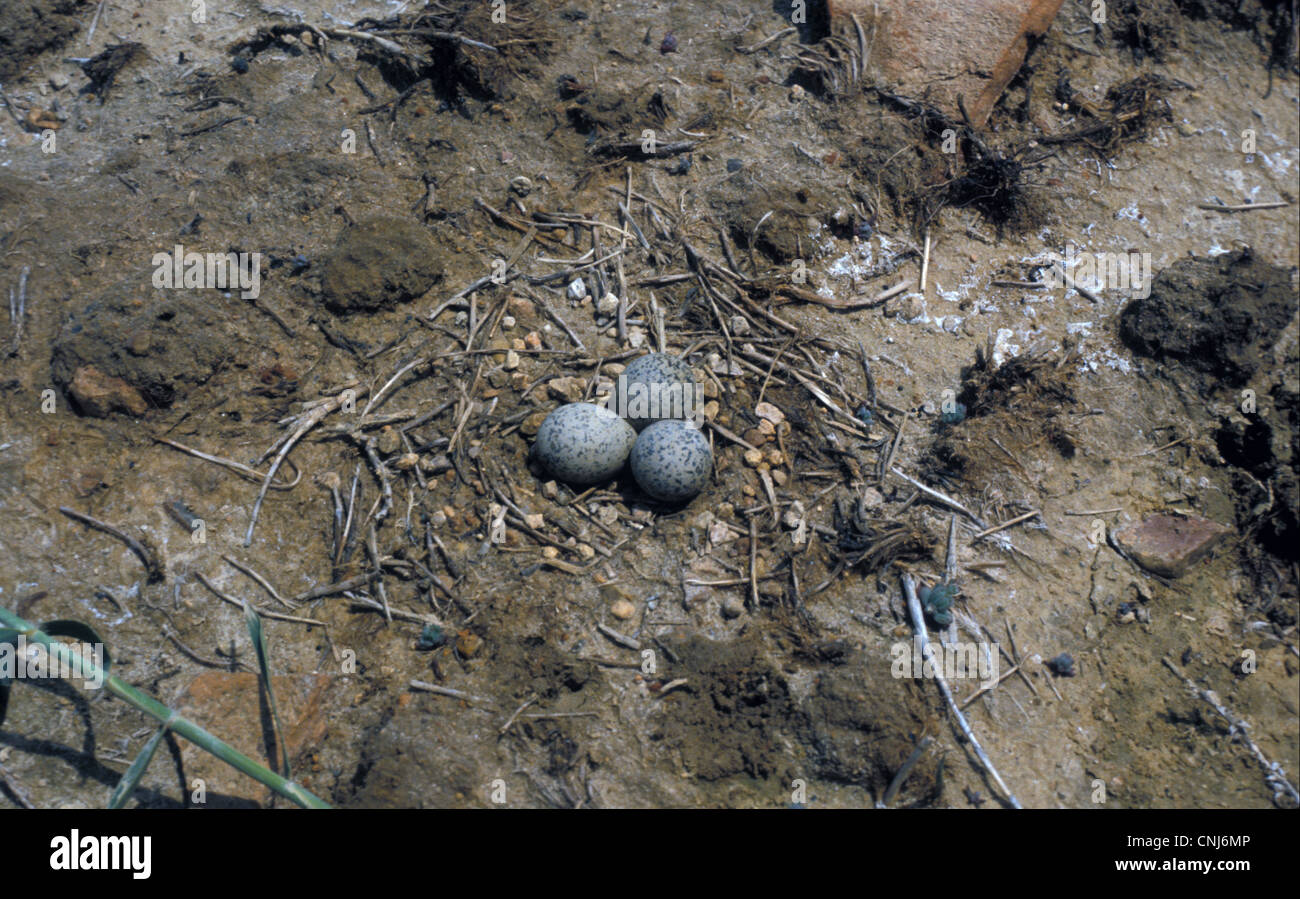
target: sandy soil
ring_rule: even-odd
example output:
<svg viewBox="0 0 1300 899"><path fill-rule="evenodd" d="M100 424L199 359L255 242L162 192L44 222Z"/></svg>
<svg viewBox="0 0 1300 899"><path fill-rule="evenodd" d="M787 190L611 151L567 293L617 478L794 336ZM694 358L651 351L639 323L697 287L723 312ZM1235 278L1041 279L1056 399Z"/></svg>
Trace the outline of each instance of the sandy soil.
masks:
<svg viewBox="0 0 1300 899"><path fill-rule="evenodd" d="M96 3L47 3L76 22L1 47L11 116L0 117L0 286L26 289L21 332L0 325L0 603L32 620L77 619L93 625L112 649L116 674L273 765L243 613L214 592L298 619L265 621L296 780L340 806L874 806L923 737L934 738L891 803L962 807L1006 804L956 730L933 680L891 677L892 647L912 639L898 574L942 578L952 513L881 468L908 413L892 466L959 501L987 524L1039 514L988 538L963 517L957 536L958 609L1021 670L964 708L980 741L1021 804L1037 807L1263 807L1289 804L1230 726L1165 660L1248 724L1257 749L1294 781L1300 772L1295 465L1297 434L1297 83L1290 59L1269 68L1268 26L1187 16L1152 35L1122 16L1094 33L1084 4L1069 0L980 139L1026 163L1013 198L928 207L956 170L916 116L859 81L832 93L797 68L816 35L794 35L739 53L785 27L779 3L514 2L505 25L469 4L449 21L497 53L429 38L414 69L371 41L311 32L415 14L416 3L232 4L195 24L180 6L110 1L88 40ZM690 353L727 433L760 440L760 400L785 416L762 472L716 429L714 483L683 509L653 504L626 478L576 501L527 463L536 418L656 342L653 309L664 310L667 348ZM1224 285L1276 279L1230 348L1249 364L1239 370L1138 354L1119 334L1133 289L1026 288L1069 243L1086 253L1150 253L1151 270L1249 248L1250 275L1223 274ZM100 692L18 683L0 731L0 805L99 807L154 729L144 714ZM1156 578L1095 537L1165 509L1194 512L1233 528L1230 539L1179 579ZM367 420L330 414L290 452L300 483L268 493L247 546L258 485L173 444L256 467L307 403L354 388L358 407L405 368ZM189 804L201 778L210 804L273 804L264 788L172 740L132 799L146 807ZM214 289L155 289L153 258L180 243L192 251L262 253L259 297ZM1075 92L1105 109L1110 89L1159 75L1143 130L1113 141L1046 141L1092 121L1057 92L1065 70ZM542 279L594 248L623 253L601 273L629 302L625 340L610 317ZM155 583L124 544L59 514L65 505L145 538L165 564ZM868 300L904 280L914 285L885 303L843 312L781 292L796 259L806 260L809 292L835 303ZM229 560L253 570L287 598L376 570L385 576L353 591L286 607ZM1202 273L1154 290L1199 322L1214 276ZM108 84L93 82L75 60L139 42ZM614 148L650 128L693 151L660 158ZM330 484L350 500L362 525L339 552ZM525 528L511 510L504 544L487 539L499 495L546 524ZM830 411L818 393L850 414L870 399L857 346L874 374L877 414L868 426ZM99 401L73 399L89 367L109 386ZM205 523L201 544L167 509L177 501ZM971 407L966 421L946 425L937 414L954 395ZM502 259L514 280L464 293ZM626 199L650 249L618 230ZM1198 207L1275 201L1288 205L1237 214ZM416 649L425 623L447 631L440 649ZM1042 663L1067 652L1076 673L1056 677ZM367 445L392 474L387 504ZM930 240L926 293L917 291L926 229ZM655 661L607 636L601 626L632 637ZM977 355L1015 363L999 381ZM461 691L461 698L411 689L413 680ZM550 227L563 214L611 227ZM884 560L856 559L891 534ZM506 351L534 332L510 368Z"/></svg>

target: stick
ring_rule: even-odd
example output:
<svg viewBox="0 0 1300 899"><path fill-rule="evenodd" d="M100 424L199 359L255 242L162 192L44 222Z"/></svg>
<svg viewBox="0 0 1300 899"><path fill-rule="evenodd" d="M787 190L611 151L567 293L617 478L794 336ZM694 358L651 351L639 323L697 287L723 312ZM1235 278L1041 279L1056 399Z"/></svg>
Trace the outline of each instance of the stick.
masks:
<svg viewBox="0 0 1300 899"><path fill-rule="evenodd" d="M955 579L957 572L956 541L957 523L957 517L954 513L950 518L950 524L947 542L947 547L945 563L945 580L950 583Z"/></svg>
<svg viewBox="0 0 1300 899"><path fill-rule="evenodd" d="M10 356L17 355L24 331L25 307L27 288L27 282L30 270L29 266L24 265L20 272L16 301L12 292L10 293L11 317L14 322L14 334L9 352Z"/></svg>
<svg viewBox="0 0 1300 899"><path fill-rule="evenodd" d="M965 515L981 528L988 527L985 523L960 503L908 476L896 468L890 468L894 474L903 479L926 495Z"/></svg>
<svg viewBox="0 0 1300 899"><path fill-rule="evenodd" d="M309 412L304 412L296 420L302 423L289 435L269 469L255 502L244 544L245 548L251 545L252 537L263 500L276 472L295 443L311 429L328 415L342 406L347 398L352 398L346 389L338 395L327 400L322 401ZM259 462L266 460L267 452Z"/></svg>
<svg viewBox="0 0 1300 899"><path fill-rule="evenodd" d="M612 629L602 623L597 623L597 629L604 635L614 642L626 648L634 650L639 650L641 646L640 642L634 639Z"/></svg>
<svg viewBox="0 0 1300 899"><path fill-rule="evenodd" d="M794 27L789 27L779 31L755 44L745 47L735 47L736 52L747 55L756 52L764 47L785 37L798 32L798 29Z"/></svg>
<svg viewBox="0 0 1300 899"><path fill-rule="evenodd" d="M920 278L919 290L923 298L925 297L931 244L931 240L929 228L927 226L924 239L924 244L923 257Z"/></svg>
<svg viewBox="0 0 1300 899"><path fill-rule="evenodd" d="M896 774L886 791L882 801L878 804L877 808L887 808L889 804L897 793L915 765L920 759L928 747L934 742L934 738L927 735L921 740Z"/></svg>
<svg viewBox="0 0 1300 899"><path fill-rule="evenodd" d="M1198 204L1198 209L1223 212L1236 212L1287 207L1289 203L1282 201L1276 202L1252 203L1235 205L1213 204Z"/></svg>
<svg viewBox="0 0 1300 899"><path fill-rule="evenodd" d="M1018 673L1021 665L1017 664L1010 669L1003 673L996 681L983 686L961 703L960 707L964 708L980 696L998 686L1005 680L1014 674Z"/></svg>
<svg viewBox="0 0 1300 899"><path fill-rule="evenodd" d="M940 664L933 662L934 649L930 643L920 604L911 575L903 573L901 580L914 630L921 647L923 658L932 662L936 680L951 712L984 768L1007 797L1009 804L1016 809L1022 808L1019 801L1006 785L983 749L966 719L955 702L950 689L942 674Z"/></svg>
<svg viewBox="0 0 1300 899"><path fill-rule="evenodd" d="M107 0L100 0L93 18L88 30L86 41L86 45L90 46L93 40L94 34Z"/></svg>
<svg viewBox="0 0 1300 899"><path fill-rule="evenodd" d="M265 578L249 567L239 562L226 553L221 557L228 563L248 576L265 589L269 595L286 608L293 609L293 605L283 598Z"/></svg>
<svg viewBox="0 0 1300 899"><path fill-rule="evenodd" d="M489 699L475 696L465 692L413 679L408 685L413 689L474 702L490 705L495 704Z"/></svg>
<svg viewBox="0 0 1300 899"><path fill-rule="evenodd" d="M1053 266L1057 274L1067 286L1074 289L1094 303L1102 303L1100 297L1090 289L1080 286L1064 268L1063 266L1058 263Z"/></svg>
<svg viewBox="0 0 1300 899"><path fill-rule="evenodd" d="M986 529L975 535L972 539L972 543L992 534L1034 517L1040 514L1036 509L1016 517L1003 523Z"/></svg>
<svg viewBox="0 0 1300 899"><path fill-rule="evenodd" d="M499 730L499 735L504 735L509 729L522 712L536 701L538 697L534 695L520 705Z"/></svg>
<svg viewBox="0 0 1300 899"><path fill-rule="evenodd" d="M161 564L153 553L142 542L113 526L67 507L59 507L59 511L66 516L117 538L125 543L140 559L145 566L149 583L164 580L165 573Z"/></svg>
<svg viewBox="0 0 1300 899"><path fill-rule="evenodd" d="M207 454L166 438L154 436L154 440L182 451L202 460L214 463L231 469L242 477L254 482L264 481L265 475L246 465L235 461ZM290 490L301 480L301 473L290 461L289 466L294 469L295 479L291 482L274 482L270 485L270 489L277 490Z"/></svg>
<svg viewBox="0 0 1300 899"><path fill-rule="evenodd" d="M325 627L325 623L318 620L287 615L263 608L259 608L248 604L262 617L296 623L302 623L310 625ZM201 572L194 572L202 584L220 599L240 609L246 609L245 602L235 599L219 590Z"/></svg>
<svg viewBox="0 0 1300 899"><path fill-rule="evenodd" d="M299 604L339 593L346 592L363 586L375 578L380 576L381 572L376 570L368 573L351 578L345 581L314 588L295 597L290 601Z"/></svg>
<svg viewBox="0 0 1300 899"><path fill-rule="evenodd" d="M878 479L883 482L885 476L891 469L903 437L904 428L910 417L910 412L906 412L900 420L897 429L894 441L888 455L884 460L878 475Z"/></svg>
<svg viewBox="0 0 1300 899"><path fill-rule="evenodd" d="M1273 789L1273 801L1276 806L1283 807L1278 799L1284 795L1289 796L1292 802L1291 809L1300 806L1300 791L1287 779L1285 771L1279 763L1269 761L1248 733L1250 725L1242 719L1236 717L1222 703L1215 692L1208 689L1202 690L1175 665L1168 657L1163 657L1163 664L1184 681L1187 686L1229 723L1229 731L1234 740L1242 742L1250 751L1266 774L1266 783Z"/></svg>

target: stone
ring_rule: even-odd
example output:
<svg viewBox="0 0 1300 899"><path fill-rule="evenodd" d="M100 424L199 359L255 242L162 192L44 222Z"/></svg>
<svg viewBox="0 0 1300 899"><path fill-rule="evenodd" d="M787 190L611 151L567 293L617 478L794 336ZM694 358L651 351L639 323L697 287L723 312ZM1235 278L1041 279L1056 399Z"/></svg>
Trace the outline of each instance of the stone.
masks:
<svg viewBox="0 0 1300 899"><path fill-rule="evenodd" d="M469 631L461 631L458 636L456 643L456 651L461 657L469 659L476 657L483 648L484 642L479 636Z"/></svg>
<svg viewBox="0 0 1300 899"><path fill-rule="evenodd" d="M629 601L621 598L610 605L610 613L616 618L623 620L627 620L633 617L635 613L635 606Z"/></svg>
<svg viewBox="0 0 1300 899"><path fill-rule="evenodd" d="M732 596L725 599L721 606L721 611L724 617L728 619L735 619L744 613L744 604L738 597Z"/></svg>
<svg viewBox="0 0 1300 899"><path fill-rule="evenodd" d="M755 408L755 414L761 419L763 419L775 425L780 424L785 418L784 413L771 403L765 402L759 402Z"/></svg>
<svg viewBox="0 0 1300 899"><path fill-rule="evenodd" d="M1032 41L1047 32L1064 0L899 0L886 4L865 0L832 0L828 4L834 33L854 35L853 14L872 37L872 64L879 67L884 83L908 97L922 97L955 119L964 119L956 101L961 96L974 126L983 127L1000 96L1022 65Z"/></svg>
<svg viewBox="0 0 1300 899"><path fill-rule="evenodd" d="M1112 532L1112 542L1135 562L1153 573L1166 577L1175 578L1182 576L1196 563L1206 556L1233 532L1230 528L1199 516L1163 512Z"/></svg>
<svg viewBox="0 0 1300 899"><path fill-rule="evenodd" d="M536 310L535 304L527 298L516 294L511 296L508 301L508 309L515 318L527 318L535 316Z"/></svg>
<svg viewBox="0 0 1300 899"><path fill-rule="evenodd" d="M94 417L105 417L113 411L121 411L138 416L143 415L149 408L141 393L121 378L108 376L93 366L80 366L74 373L69 389L78 408L83 414Z"/></svg>
<svg viewBox="0 0 1300 899"><path fill-rule="evenodd" d="M380 454L384 456L390 455L397 451L401 445L401 441L399 432L391 426L385 425L380 431L376 439L376 446Z"/></svg>
<svg viewBox="0 0 1300 899"><path fill-rule="evenodd" d="M571 403L578 403L582 401L586 388L586 381L580 378L567 376L552 379L547 384L548 391L556 398Z"/></svg>
<svg viewBox="0 0 1300 899"><path fill-rule="evenodd" d="M531 437L536 436L548 413L544 412L537 412L527 417L520 425L520 432L526 436Z"/></svg>
<svg viewBox="0 0 1300 899"><path fill-rule="evenodd" d="M423 227L404 218L376 217L359 222L345 229L323 268L321 286L325 304L336 313L370 312L420 297L445 277L438 247Z"/></svg>

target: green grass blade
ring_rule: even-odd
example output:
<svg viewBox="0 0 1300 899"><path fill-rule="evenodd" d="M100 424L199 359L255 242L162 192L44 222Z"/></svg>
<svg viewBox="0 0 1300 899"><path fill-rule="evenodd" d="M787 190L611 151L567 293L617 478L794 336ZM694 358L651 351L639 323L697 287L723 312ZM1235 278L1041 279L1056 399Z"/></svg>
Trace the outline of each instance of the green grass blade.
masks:
<svg viewBox="0 0 1300 899"><path fill-rule="evenodd" d="M265 689L272 714L276 743L280 750L283 777L292 778L283 728L281 724L274 695L261 619L251 605L245 601L244 606L246 623L255 651L259 667L261 681Z"/></svg>
<svg viewBox="0 0 1300 899"><path fill-rule="evenodd" d="M168 730L165 724L160 726L122 777L110 797L108 809L118 809L122 807L132 794L153 758L158 746Z"/></svg>
<svg viewBox="0 0 1300 899"><path fill-rule="evenodd" d="M12 682L12 678L5 675L5 668L12 664L16 665L17 641L19 631L9 628L0 628L0 725L2 725L7 714L7 709Z"/></svg>
<svg viewBox="0 0 1300 899"><path fill-rule="evenodd" d="M162 703L127 684L116 675L105 674L94 661L84 659L71 647L57 640L8 610L0 607L0 624L15 629L30 642L39 642L67 668L84 671L89 680L104 677L104 686L109 692L156 719L177 735L193 743L250 777L305 808L331 808L328 804L300 785L284 778L240 752L191 721L182 717Z"/></svg>

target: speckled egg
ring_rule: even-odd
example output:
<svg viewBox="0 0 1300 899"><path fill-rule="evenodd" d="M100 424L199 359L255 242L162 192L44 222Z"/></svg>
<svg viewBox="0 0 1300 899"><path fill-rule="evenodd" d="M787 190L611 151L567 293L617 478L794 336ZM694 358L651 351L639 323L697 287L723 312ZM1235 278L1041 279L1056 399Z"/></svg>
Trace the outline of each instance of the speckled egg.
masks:
<svg viewBox="0 0 1300 899"><path fill-rule="evenodd" d="M639 431L659 420L693 418L703 405L703 397L690 366L680 357L662 353L651 353L640 357L630 363L616 381L613 398L615 411L622 415Z"/></svg>
<svg viewBox="0 0 1300 899"><path fill-rule="evenodd" d="M624 466L637 436L629 424L609 409L589 403L572 403L558 408L548 415L539 428L533 447L534 458L556 478L572 485L587 486L608 480Z"/></svg>
<svg viewBox="0 0 1300 899"><path fill-rule="evenodd" d="M712 469L712 451L708 440L699 428L686 421L678 420L665 420L648 425L637 438L631 453L631 470L639 486L650 496L665 502L679 502L687 500L699 493L707 483Z"/></svg>

